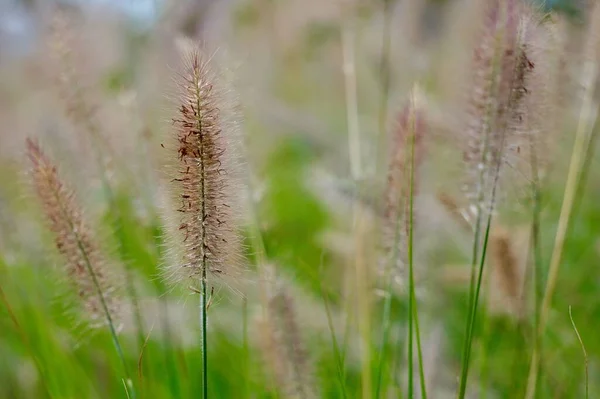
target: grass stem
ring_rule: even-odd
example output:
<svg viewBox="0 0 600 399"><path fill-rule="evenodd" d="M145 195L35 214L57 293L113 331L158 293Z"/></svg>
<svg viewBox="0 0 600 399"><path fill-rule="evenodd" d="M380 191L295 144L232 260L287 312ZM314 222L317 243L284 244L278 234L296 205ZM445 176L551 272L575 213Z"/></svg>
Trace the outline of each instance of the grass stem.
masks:
<svg viewBox="0 0 600 399"><path fill-rule="evenodd" d="M202 374L202 399L208 399L208 372L207 339L207 299L206 268L203 268L202 278L200 282L201 286L200 299L200 328L201 350Z"/></svg>
<svg viewBox="0 0 600 399"><path fill-rule="evenodd" d="M112 317L109 310L102 290L95 272L92 266L87 253L80 237L69 215L63 207L61 201L60 196L55 192L56 203L58 204L63 217L67 222L71 231L74 236L78 248L81 253L84 260L85 268L89 275L97 295L100 301L101 307L105 315L110 334L117 354L122 364L128 394L132 399L136 399L136 395L132 380L129 373L129 369L116 330Z"/></svg>

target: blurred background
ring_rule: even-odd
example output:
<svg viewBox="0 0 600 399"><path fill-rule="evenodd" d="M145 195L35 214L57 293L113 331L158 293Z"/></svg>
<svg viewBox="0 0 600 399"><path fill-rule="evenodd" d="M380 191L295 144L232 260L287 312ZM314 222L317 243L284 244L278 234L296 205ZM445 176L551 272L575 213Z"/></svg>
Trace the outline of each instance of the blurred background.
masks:
<svg viewBox="0 0 600 399"><path fill-rule="evenodd" d="M407 300L403 275L396 276L389 291L378 260L381 197L386 183L387 136L397 128L399 115L416 83L427 121L426 148L415 205L415 276L427 393L430 398L455 398L467 312L472 233L458 209L468 209L461 183L464 107L473 75L472 57L482 22L477 0L82 0L78 1L0 0L0 394L0 398L127 398L120 364L107 329L85 326L73 310L61 264L28 179L25 138L38 138L72 188L113 267L127 273L119 332L138 398L183 398L199 396L201 380L196 295L185 287L171 287L161 279L161 268L168 263L161 208L166 191L163 144L172 133L174 65L178 64L180 43L187 37L218 53L214 63L234 89L243 166L244 244L246 273L228 287L216 286L209 312L209 396L214 398L341 397L406 397L407 373L406 326ZM512 398L524 396L533 343L535 285L530 278L531 218L526 179L518 175L503 187L492 228L481 310L476 328L467 398ZM600 388L600 287L600 178L594 142L591 138L564 249L558 282L548 318L537 398L583 398L586 369L592 398ZM550 24L554 40L537 44L557 52L556 98L547 98L560 116L549 141L540 213L541 282L550 259L580 107L579 79L592 1L556 0L530 4ZM360 289L354 265L357 256L366 259L365 282ZM384 299L391 298L390 327L382 340ZM353 215L359 207L365 218L361 234L353 228ZM569 307L588 353L585 357L569 316ZM278 348L277 334L290 338L286 350ZM110 199L103 188L103 178L110 182ZM271 310L271 326L263 316ZM285 306L273 306L278 297Z"/></svg>

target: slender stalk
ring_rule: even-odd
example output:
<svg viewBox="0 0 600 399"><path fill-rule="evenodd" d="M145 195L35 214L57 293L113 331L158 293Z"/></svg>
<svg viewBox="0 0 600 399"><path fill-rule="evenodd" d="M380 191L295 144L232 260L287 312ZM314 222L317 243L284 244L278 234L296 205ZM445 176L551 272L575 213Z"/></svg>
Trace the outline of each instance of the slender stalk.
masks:
<svg viewBox="0 0 600 399"><path fill-rule="evenodd" d="M477 305L481 282L494 204L496 188L501 164L501 156L499 156L495 170L494 181L492 190L491 201L483 243L480 243L482 230L483 217L483 209L482 204L485 198L484 188L486 168L479 168L477 183L476 218L472 253L471 272L469 288L469 305L462 358L462 366L458 398L464 399L466 391L473 332L475 324ZM484 166L489 152L491 128L490 123L494 109L491 102L487 102L484 115L483 136L480 164ZM492 76L497 76L501 56L497 47L492 62ZM498 82L493 81L490 89L490 93L496 93ZM479 264L479 274L476 278L480 244L482 247L482 252ZM505 130L501 139L500 152L504 148ZM501 38L497 36L495 45L498 46Z"/></svg>
<svg viewBox="0 0 600 399"><path fill-rule="evenodd" d="M583 162L583 156L585 152L585 146L595 124L597 116L597 111L593 95L598 73L597 65L593 62L587 63L583 72L583 76L588 79L584 84L585 91L573 148L561 210L554 246L551 258L544 296L541 304L538 328L536 332L538 341L542 339L548 319L552 299L558 278L558 274L567 233L575 199L575 196ZM527 384L526 399L533 399L536 392L541 349L534 348Z"/></svg>
<svg viewBox="0 0 600 399"><path fill-rule="evenodd" d="M393 264L399 255L399 247L401 224L401 220L397 219L395 225L393 251L390 263L391 263L386 271L385 280L387 283L385 292L383 312L382 329L382 333L380 341L380 355L377 374L376 398L380 397L384 364L387 352L384 347L389 337L391 326L391 313L392 293L393 277L392 279L393 270ZM385 396L385 390L382 395Z"/></svg>
<svg viewBox="0 0 600 399"><path fill-rule="evenodd" d="M63 218L67 221L68 225L76 240L77 246L83 257L86 270L90 276L93 285L100 302L102 310L106 318L113 344L120 360L122 364L126 385L129 389L128 393L134 399L136 398L135 390L133 386L133 382L130 376L127 364L114 324L112 317L109 310L102 290L95 272L92 266L87 253L77 230L73 224L73 222L68 214L62 205L61 199L57 192L54 192L55 198Z"/></svg>
<svg viewBox="0 0 600 399"><path fill-rule="evenodd" d="M467 321L464 341L463 345L462 364L461 376L458 397L462 399L466 392L466 384L468 372L468 365L470 333L470 327L473 317L472 311L473 307L475 290L476 270L477 260L479 256L479 245L481 232L482 216L482 210L481 203L483 199L483 169L479 174L479 184L476 208L477 216L475 224L474 236L472 250L471 274L470 276L468 310ZM486 135L484 148L487 148L487 133ZM482 159L483 159L488 150L483 150Z"/></svg>
<svg viewBox="0 0 600 399"><path fill-rule="evenodd" d="M45 392L48 397L52 397L50 390L47 383L47 377L37 356L36 356L30 341L27 336L25 332L22 328L2 287L0 284L0 302L4 305L13 324L21 339L30 353L33 359L41 378L43 387Z"/></svg>
<svg viewBox="0 0 600 399"><path fill-rule="evenodd" d="M588 362L588 358L586 350L583 341L574 321L572 315L572 308L573 307L569 306L569 317L574 330L583 352L585 365L585 399L589 399L589 377Z"/></svg>
<svg viewBox="0 0 600 399"><path fill-rule="evenodd" d="M470 320L468 325L467 340L463 361L463 373L461 376L461 384L459 394L459 398L463 399L466 393L466 386L468 374L473 337L474 330L476 322L477 311L480 294L485 263L493 214L495 205L496 196L502 160L499 156L494 173L494 178L491 195L491 203L488 213L482 247L481 256L479 264L477 281L474 294L472 300L472 306L470 310ZM505 144L505 138L506 132L502 137L500 148L503 149Z"/></svg>
<svg viewBox="0 0 600 399"><path fill-rule="evenodd" d="M206 233L204 225L200 230L200 235L199 239L202 246L200 290L200 328L201 350L202 374L202 399L208 399L208 365L207 342L207 269L208 265L207 260ZM200 167L200 177L201 220L202 226L207 219L206 198L206 176L204 140L204 134L199 134L199 147L200 155L199 159ZM203 132L202 118L200 113L202 109L200 85L195 84L195 96L198 113L197 123L199 132Z"/></svg>
<svg viewBox="0 0 600 399"><path fill-rule="evenodd" d="M175 352L173 342L173 338L171 335L171 326L168 317L168 304L167 299L163 294L160 298L160 317L162 325L161 327L164 335L164 359L169 388L169 391L172 397L180 397L181 395L179 381L179 374L177 369L178 367L175 356Z"/></svg>
<svg viewBox="0 0 600 399"><path fill-rule="evenodd" d="M486 351L487 347L487 340L489 336L491 328L491 321L487 314L488 313L484 311L487 309L487 303L488 297L483 297L484 302L482 305L483 311L485 312L483 322L483 330L481 336L481 340L480 344L481 352L480 375L481 394L480 399L485 399L487 396L487 392L485 388L487 384L488 376L488 359ZM485 283L484 290L489 290L490 282L489 277L483 284Z"/></svg>
<svg viewBox="0 0 600 399"><path fill-rule="evenodd" d="M463 345L462 364L461 375L458 398L463 399L466 392L466 385L469 367L468 362L470 354L470 332L473 321L473 305L475 301L475 293L476 271L477 261L479 257L479 247L481 238L482 216L482 203L484 199L484 186L485 168L479 168L476 201L476 216L471 259L471 269L469 288L468 312L465 336ZM485 111L485 121L483 127L483 132L484 139L482 144L481 159L481 164L483 164L488 154L490 127L489 119L493 108L488 104ZM497 64L497 60L494 60L493 67L493 73L496 73ZM490 90L495 90L493 86Z"/></svg>
<svg viewBox="0 0 600 399"><path fill-rule="evenodd" d="M331 312L329 305L329 300L328 296L325 291L322 283L323 279L319 279L320 283L321 294L324 300L324 304L325 308L328 325L332 341L335 359L336 359L337 372L340 389L342 393L342 398L346 398L347 396L345 380L346 379L345 368L344 360L342 356L337 338L335 334L335 329L333 323Z"/></svg>
<svg viewBox="0 0 600 399"><path fill-rule="evenodd" d="M207 311L206 313L207 301L206 297L207 293L206 274L205 268L201 279L200 306L200 330L202 371L202 399L208 399L208 372L207 349Z"/></svg>
<svg viewBox="0 0 600 399"><path fill-rule="evenodd" d="M415 299L413 303L414 322L415 330L415 335L417 346L417 353L419 364L419 372L421 395L421 399L427 399L426 382L424 370L424 366L420 333L419 323L418 312ZM412 294L414 298L414 288Z"/></svg>
<svg viewBox="0 0 600 399"><path fill-rule="evenodd" d="M414 127L413 129L411 140L411 158L409 200L409 222L408 253L409 275L409 288L408 311L408 394L408 398L413 399L414 395L413 360L413 318L416 311L414 291L414 278L413 255L413 200L412 196L413 184L413 172L412 168L414 160Z"/></svg>
<svg viewBox="0 0 600 399"><path fill-rule="evenodd" d="M409 225L408 244L409 284L409 352L409 361L408 365L409 369L409 399L412 399L412 387L413 383L412 376L412 368L413 356L412 358L413 320L417 344L421 390L421 395L423 399L427 398L425 382L420 334L419 328L418 313L416 302L414 274L414 194L415 166L415 155L416 133L414 108L413 110L411 123L410 150L410 167L409 200L409 210L408 221ZM415 99L413 97L413 107L415 103Z"/></svg>
<svg viewBox="0 0 600 399"><path fill-rule="evenodd" d="M404 390L402 388L402 379L399 370L399 366L404 355L403 350L404 346L403 344L402 335L398 334L397 342L394 347L398 349L398 352L392 360L391 374L395 384L396 390L397 399L401 399L405 396L403 394Z"/></svg>
<svg viewBox="0 0 600 399"><path fill-rule="evenodd" d="M469 326L466 363L467 365L465 377L465 384L462 389L466 390L466 380L468 373L468 368L472 346L473 334L476 322L477 310L481 287L486 255L491 227L492 214L490 213L487 220L480 262L479 267L477 280L474 297L473 298L473 305L471 311L471 321ZM464 391L460 393L464 395Z"/></svg>
<svg viewBox="0 0 600 399"><path fill-rule="evenodd" d="M99 284L97 277L91 265L87 255L77 233L73 229L73 232L76 238L78 247L82 253L85 261L85 266L87 271L90 275L94 286L101 303L102 308L108 323L110 333L118 356L122 364L123 370L124 370L125 380L130 391L129 392L132 398L136 398L135 394L125 358L116 330L102 291Z"/></svg>
<svg viewBox="0 0 600 399"><path fill-rule="evenodd" d="M244 384L244 388L246 397L250 397L250 358L249 351L248 328L248 302L246 297L244 297L243 302L243 317L242 321L243 327L243 352Z"/></svg>
<svg viewBox="0 0 600 399"><path fill-rule="evenodd" d="M540 301L543 294L543 283L541 249L541 232L540 228L541 218L541 197L539 175L538 166L537 149L530 135L530 151L531 155L532 179L531 187L532 191L532 218L531 243L533 255L533 263L532 274L534 293L534 323L533 346L533 351L540 352L540 341L536 333L539 327L540 317L539 311Z"/></svg>
<svg viewBox="0 0 600 399"><path fill-rule="evenodd" d="M379 348L380 348L380 355L377 370L377 378L376 393L375 397L379 398L381 394L382 384L383 368L385 361L387 352L385 349L385 344L388 340L391 327L391 311L392 295L391 288L393 280L390 272L388 272L385 277L387 281L385 293L383 310L382 331ZM397 238L396 236L394 248L394 260L397 256ZM385 389L383 392L383 396L385 396ZM398 230L399 226L395 229Z"/></svg>
<svg viewBox="0 0 600 399"><path fill-rule="evenodd" d="M365 240L366 236L365 231L365 217L364 212L357 203L355 206L355 218L354 222L355 228L355 241L356 251L355 272L357 297L356 295L358 314L358 325L361 338L362 367L361 376L363 397L367 398L372 396L371 378L371 337L370 316L369 279L366 260L366 255Z"/></svg>

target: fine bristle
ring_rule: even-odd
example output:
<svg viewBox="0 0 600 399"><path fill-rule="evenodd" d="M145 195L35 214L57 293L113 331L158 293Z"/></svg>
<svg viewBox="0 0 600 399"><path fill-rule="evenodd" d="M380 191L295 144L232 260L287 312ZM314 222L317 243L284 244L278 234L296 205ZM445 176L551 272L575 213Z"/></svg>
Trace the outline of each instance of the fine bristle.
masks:
<svg viewBox="0 0 600 399"><path fill-rule="evenodd" d="M231 116L226 114L228 110L219 78L212 70L212 60L195 47L186 49L183 70L179 76L178 115L173 121L174 128L170 150L170 161L177 163L170 175L171 192L178 217L175 236L181 248L180 264L171 268L170 277L177 281L188 279L195 285L204 274L212 279L224 276L234 276L240 272L235 269L239 266L240 240L237 221L239 206L234 190L236 185L235 170L234 126L227 121Z"/></svg>
<svg viewBox="0 0 600 399"><path fill-rule="evenodd" d="M69 282L75 289L84 310L83 313L90 322L91 326L96 327L107 323L107 315L103 308L102 301L106 304L110 317L114 319L119 312L119 302L115 294L116 286L108 274L106 258L94 241L89 227L84 220L81 210L76 201L73 191L63 183L58 173L57 168L43 152L38 143L28 138L26 144L27 155L32 165L31 176L37 196L42 206L49 230L53 233L56 246L59 253L65 258L65 269Z"/></svg>

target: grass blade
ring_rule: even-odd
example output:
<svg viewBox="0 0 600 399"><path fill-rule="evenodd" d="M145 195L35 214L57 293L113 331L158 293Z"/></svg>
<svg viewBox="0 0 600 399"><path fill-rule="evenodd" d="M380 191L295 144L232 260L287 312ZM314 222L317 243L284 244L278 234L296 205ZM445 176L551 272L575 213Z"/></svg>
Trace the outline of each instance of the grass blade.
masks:
<svg viewBox="0 0 600 399"><path fill-rule="evenodd" d="M573 307L569 306L569 317L574 330L576 334L578 340L581 346L584 357L585 367L585 399L589 399L589 377L588 362L588 358L586 350L583 341L574 321L572 315L572 308Z"/></svg>

